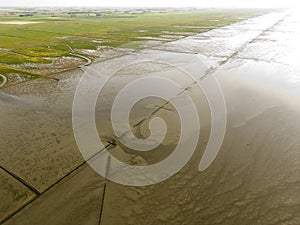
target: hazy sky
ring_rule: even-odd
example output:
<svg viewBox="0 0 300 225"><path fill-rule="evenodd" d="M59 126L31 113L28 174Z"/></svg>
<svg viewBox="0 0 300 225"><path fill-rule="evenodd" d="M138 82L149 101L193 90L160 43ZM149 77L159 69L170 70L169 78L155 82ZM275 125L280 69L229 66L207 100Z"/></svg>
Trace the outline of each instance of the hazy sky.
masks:
<svg viewBox="0 0 300 225"><path fill-rule="evenodd" d="M89 7L93 6L106 7L119 7L117 6L126 7L239 7L252 7L256 8L275 7L295 7L299 1L295 0L230 0L71 0L67 1L59 0L0 0L0 6L4 7L8 6L25 7L48 6L72 6Z"/></svg>

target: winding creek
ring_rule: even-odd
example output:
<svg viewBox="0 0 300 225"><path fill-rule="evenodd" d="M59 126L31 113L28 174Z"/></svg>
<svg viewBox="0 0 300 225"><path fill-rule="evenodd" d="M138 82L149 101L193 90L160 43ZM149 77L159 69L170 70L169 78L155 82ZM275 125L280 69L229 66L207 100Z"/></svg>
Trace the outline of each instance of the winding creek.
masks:
<svg viewBox="0 0 300 225"><path fill-rule="evenodd" d="M0 77L4 78L3 79L3 80L0 84L0 88L4 86L7 82L7 80L6 76L0 74Z"/></svg>

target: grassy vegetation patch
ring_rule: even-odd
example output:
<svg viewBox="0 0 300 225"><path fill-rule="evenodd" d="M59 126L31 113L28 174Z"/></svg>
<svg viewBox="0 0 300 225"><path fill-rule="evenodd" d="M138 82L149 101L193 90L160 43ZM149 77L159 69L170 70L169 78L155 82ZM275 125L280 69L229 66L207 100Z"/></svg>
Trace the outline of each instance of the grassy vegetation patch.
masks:
<svg viewBox="0 0 300 225"><path fill-rule="evenodd" d="M29 56L32 58L51 57L60 57L69 55L68 51L59 49L56 49L56 46L50 46L46 48L45 47L29 48L23 48L15 50L14 52L19 53L24 55Z"/></svg>
<svg viewBox="0 0 300 225"><path fill-rule="evenodd" d="M8 66L0 64L0 74L7 75L5 74L15 73L28 77L36 78L38 77L42 77L38 74L32 73L27 71L16 68L15 68Z"/></svg>
<svg viewBox="0 0 300 225"><path fill-rule="evenodd" d="M23 55L16 53L12 53L0 52L1 63L10 64L22 64L27 62L28 63L51 63L51 61L40 57L42 56L38 55L36 57L26 56L28 55Z"/></svg>

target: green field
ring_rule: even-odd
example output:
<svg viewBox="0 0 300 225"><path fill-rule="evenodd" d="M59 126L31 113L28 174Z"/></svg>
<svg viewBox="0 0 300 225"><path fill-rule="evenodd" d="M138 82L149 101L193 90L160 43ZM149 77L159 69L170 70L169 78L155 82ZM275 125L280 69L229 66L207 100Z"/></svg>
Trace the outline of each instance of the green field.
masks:
<svg viewBox="0 0 300 225"><path fill-rule="evenodd" d="M104 12L98 15L88 12L82 12L70 13L70 11L50 11L42 12L35 10L33 15L27 16L20 16L22 12L17 10L12 12L3 10L0 14L0 73L8 77L8 85L18 83L13 77L17 74L25 78L24 81L40 77L47 77L52 76L52 70L42 70L41 65L52 63L54 59L69 57L76 57L70 53L80 53L84 49L95 50L100 46L106 46L109 48L125 47L124 46L137 49L142 48L142 44L149 40L155 40L163 42L206 31L264 13L263 11L240 10L205 10L177 11L134 13L135 12L117 13ZM37 22L29 24L16 24L20 22ZM76 66L67 65L65 69L69 69ZM86 53L84 53L85 56L94 58Z"/></svg>

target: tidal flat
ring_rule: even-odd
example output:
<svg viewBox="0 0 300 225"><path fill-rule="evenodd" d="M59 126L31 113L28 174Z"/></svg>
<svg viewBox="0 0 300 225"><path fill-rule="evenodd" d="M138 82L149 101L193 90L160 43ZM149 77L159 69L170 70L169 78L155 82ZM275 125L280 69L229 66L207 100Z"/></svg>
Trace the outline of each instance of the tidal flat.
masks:
<svg viewBox="0 0 300 225"><path fill-rule="evenodd" d="M114 140L114 146L107 148L113 156L124 162L134 165L151 165L169 156L177 143L180 130L177 113L172 105L166 105L155 115L164 119L169 128L168 135L162 144L153 151L144 153L125 148L117 139L110 124L111 106L118 92L127 84L135 79L154 75L168 78L181 85L186 94L190 95L196 105L201 123L201 132L195 153L186 166L179 172L166 181L151 186L139 187L124 186L104 179L90 168L81 155L74 137L72 123L72 105L77 86L85 72L77 67L87 62L81 59L67 71L63 68L52 74L39 73L33 68L26 70L12 58L0 57L4 61L10 59L12 64L5 62L1 73L9 78L15 74L10 68L25 71L20 77L27 77L21 82L9 83L1 89L0 98L1 149L0 153L1 179L0 199L2 200L0 220L4 225L44 225L121 224L172 224L176 225L221 224L227 225L236 224L266 225L277 224L299 224L300 181L299 126L299 69L297 62L287 60L295 57L294 52L290 50L299 38L299 32L295 31L300 22L297 13L282 11L267 13L253 11L249 13L217 10L217 14L200 12L195 12L195 18L186 12L166 12L167 18L181 18L176 23L156 17L163 12L140 14L103 15L94 22L96 15L77 14L72 16L46 17L44 23L22 25L19 31L29 38L24 42L14 42L17 38L12 36L12 43L33 45L26 42L39 42L41 48L32 52L26 48L16 47L16 56L25 55L20 62L29 58L34 65L47 65L51 60L51 53L57 58L74 57L67 54L82 54L95 62L88 67L105 74L115 73L101 93L97 102L95 115L99 137L106 144ZM218 81L224 94L227 110L227 129L219 154L211 166L204 172L199 172L198 167L207 143L211 129L209 105L202 90L191 85L192 81L181 71L157 62L139 63L115 71L117 67L148 57L160 60L165 58L185 68L196 69L191 57L198 56L202 64L195 64L200 77L208 68ZM165 103L163 99L149 98L136 104L130 115L130 125L135 124ZM168 36L180 28L188 36L170 41L141 41L142 48L129 38L125 40L125 32L135 34L132 29L143 37L156 33L153 37L159 37L159 31L169 31ZM148 119L137 130L132 127L137 137L144 138L149 136ZM60 40L55 46L70 45L74 51L62 48L47 51L50 40ZM108 32L107 36L90 30L100 25ZM43 30L37 41L28 37L36 35L37 30ZM105 46L104 56L97 51L99 44ZM78 20L82 30L72 32ZM29 21L42 20L33 16L23 20ZM151 26L152 14L158 19ZM184 108L188 105L181 100L180 106ZM57 26L66 23L66 28ZM85 108L81 108L84 119ZM49 28L43 26L49 21ZM90 39L95 47L90 47ZM273 48L261 48L266 45ZM38 60L50 60L42 63ZM21 30L26 26L28 31ZM87 34L93 38L88 39ZM145 19L140 21L135 18Z"/></svg>

